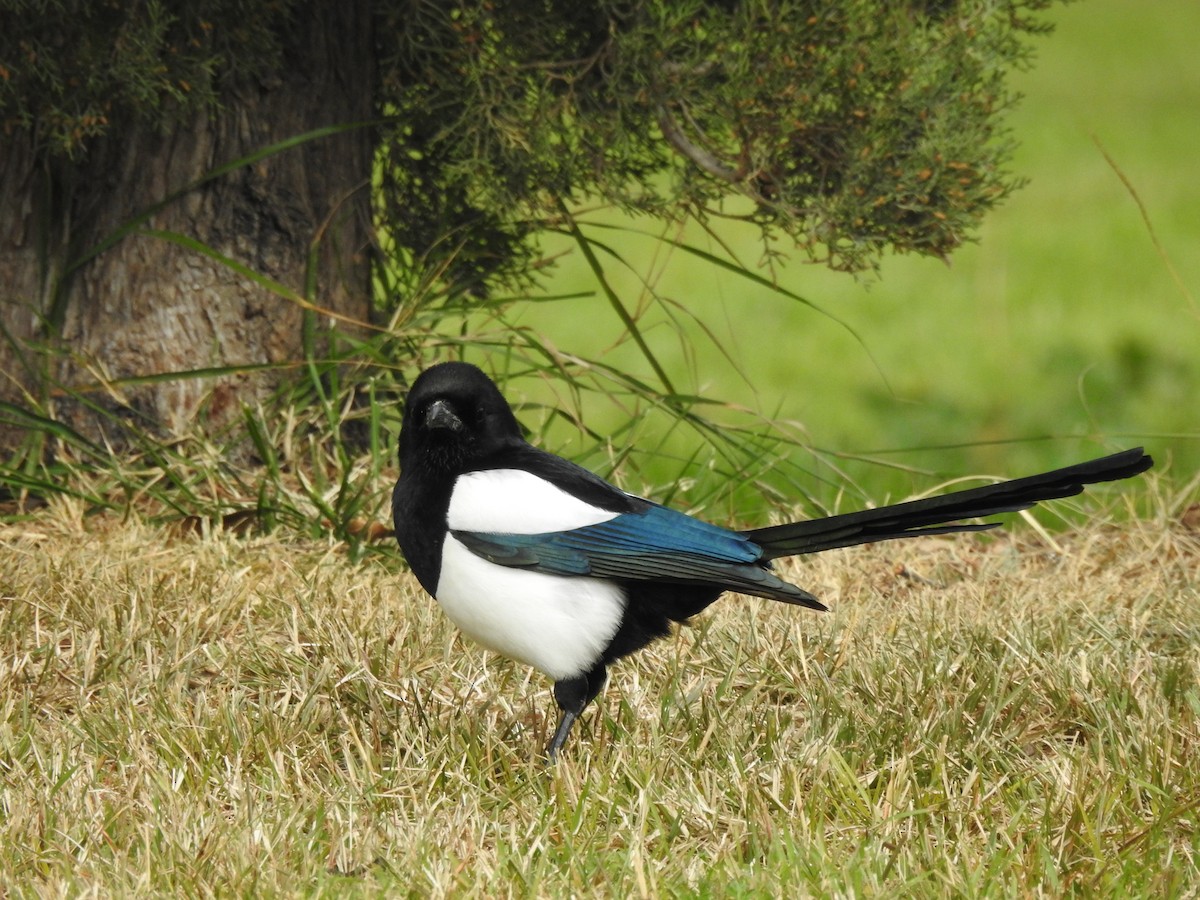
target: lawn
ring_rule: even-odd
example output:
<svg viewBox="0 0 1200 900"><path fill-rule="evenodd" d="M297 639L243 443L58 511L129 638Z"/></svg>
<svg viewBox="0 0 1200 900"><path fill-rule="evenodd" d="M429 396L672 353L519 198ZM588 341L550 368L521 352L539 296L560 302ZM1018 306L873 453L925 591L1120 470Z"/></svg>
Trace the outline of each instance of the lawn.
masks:
<svg viewBox="0 0 1200 900"><path fill-rule="evenodd" d="M554 768L537 757L555 717L546 680L464 642L410 577L385 560L354 565L338 545L271 538L193 537L83 512L66 500L0 535L0 772L0 893L6 896L157 895L664 896L1038 896L1195 896L1200 886L1200 534L1163 501L1161 516L1116 527L1090 503L1098 522L1082 532L1045 538L1026 528L998 538L927 539L829 553L783 570L831 604L826 615L741 597L727 598L678 635L621 664Z"/></svg>

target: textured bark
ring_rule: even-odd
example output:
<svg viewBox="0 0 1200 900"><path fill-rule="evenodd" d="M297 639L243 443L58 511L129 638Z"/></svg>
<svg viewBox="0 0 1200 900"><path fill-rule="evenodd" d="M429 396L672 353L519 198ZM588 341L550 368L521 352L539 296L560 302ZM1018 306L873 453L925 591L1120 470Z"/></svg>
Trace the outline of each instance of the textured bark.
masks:
<svg viewBox="0 0 1200 900"><path fill-rule="evenodd" d="M0 163L0 283L7 285L0 320L17 339L35 335L39 315L51 317L50 332L72 356L53 359L49 373L63 385L81 385L94 381L218 366L277 363L301 358L303 310L207 256L159 238L133 233L72 272L55 301L55 275L141 212L226 162L316 128L370 120L373 113L372 37L368 3L313 4L298 14L277 79L230 88L218 112L202 112L166 129L148 122L125 123L94 143L80 165L40 167L28 148ZM360 320L369 315L369 244L372 134L362 127L315 140L234 171L187 194L155 214L146 227L185 234L302 294L310 248L317 246L316 304ZM210 427L221 427L252 401L273 389L281 376L262 374L203 379L189 378L94 395L94 399L168 435L184 430L202 410ZM9 399L42 388L8 345L0 351L0 365L6 376L0 395ZM103 420L60 398L58 414L88 434L103 432Z"/></svg>
<svg viewBox="0 0 1200 900"><path fill-rule="evenodd" d="M9 137L0 158L0 328L0 400L21 402L25 390L36 389L40 378L37 359L30 353L20 352L39 332L38 312L46 306L45 286L49 280L43 270L45 236L40 229L50 225L51 218L46 210L44 193L36 189L39 181L32 138L19 132ZM0 423L0 448L18 436Z"/></svg>

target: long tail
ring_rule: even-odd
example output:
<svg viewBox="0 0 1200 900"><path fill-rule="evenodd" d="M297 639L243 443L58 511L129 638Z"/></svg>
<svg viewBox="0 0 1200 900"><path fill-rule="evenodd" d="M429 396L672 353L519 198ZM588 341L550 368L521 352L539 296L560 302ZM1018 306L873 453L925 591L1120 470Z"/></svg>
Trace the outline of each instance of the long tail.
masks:
<svg viewBox="0 0 1200 900"><path fill-rule="evenodd" d="M1017 511L1031 507L1040 501L1074 496L1082 492L1085 485L1129 478L1150 469L1154 461L1141 448L1135 448L1049 472L924 499L818 519L761 528L743 532L746 536L765 550L765 560L905 537L991 529L1001 523L962 524L961 520Z"/></svg>

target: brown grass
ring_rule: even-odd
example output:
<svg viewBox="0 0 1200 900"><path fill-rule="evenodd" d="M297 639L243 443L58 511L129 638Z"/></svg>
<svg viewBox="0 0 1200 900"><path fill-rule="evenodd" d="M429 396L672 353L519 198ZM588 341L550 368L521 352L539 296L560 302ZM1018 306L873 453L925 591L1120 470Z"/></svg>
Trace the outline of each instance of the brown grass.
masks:
<svg viewBox="0 0 1200 900"><path fill-rule="evenodd" d="M1021 527L998 539L928 539L831 553L788 566L788 573L831 603L824 616L756 600L729 597L678 636L615 668L608 691L586 715L560 765L546 769L537 756L555 716L545 680L464 642L396 562L350 563L340 545L218 535L196 537L113 518L87 518L67 499L19 525L0 526L0 895L394 893L469 896L864 894L1194 896L1200 888L1200 540L1164 516L1047 537Z"/></svg>

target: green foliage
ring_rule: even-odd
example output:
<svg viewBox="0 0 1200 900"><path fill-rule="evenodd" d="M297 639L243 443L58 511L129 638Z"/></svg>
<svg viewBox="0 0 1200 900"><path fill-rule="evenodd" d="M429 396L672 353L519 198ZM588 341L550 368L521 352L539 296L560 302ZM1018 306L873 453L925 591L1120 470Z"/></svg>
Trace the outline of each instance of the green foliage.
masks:
<svg viewBox="0 0 1200 900"><path fill-rule="evenodd" d="M1048 1L991 3L812 2L738 3L686 2L513 2L420 4L417 13L384 29L402 36L383 63L385 108L396 116L383 142L385 219L402 246L442 260L469 284L520 259L526 230L555 218L560 203L596 197L625 209L658 216L732 216L756 221L767 236L784 236L810 257L844 270L872 267L886 248L944 257L967 238L982 216L1015 186L1005 168L1012 148L1000 116L1014 102L1005 74L1028 59L1023 37L1043 29L1028 15Z"/></svg>
<svg viewBox="0 0 1200 900"><path fill-rule="evenodd" d="M168 0L0 0L0 118L8 135L17 127L30 132L46 156L78 157L86 152L89 139L106 133L130 116L160 122L165 129L183 112L197 105L214 105L234 78L266 73L282 60L283 28L294 0L203 0L185 3Z"/></svg>
<svg viewBox="0 0 1200 900"><path fill-rule="evenodd" d="M534 255L530 233L555 218L560 204L594 197L658 217L731 215L756 221L767 235L784 236L811 257L849 271L873 266L884 248L941 256L953 251L1015 183L1005 169L1011 149L1001 116L1013 99L1005 75L1028 58L1023 38L1042 29L1030 15L1052 0L927 2L784 0L769 2L512 0L446 3L375 0L374 9L378 67L376 106L389 121L380 131L381 214L403 262L428 264L458 289L482 293L490 281L518 283ZM169 124L196 105L220 105L238 83L288 65L287 52L296 30L311 26L294 0L139 0L134 3L0 0L0 118L8 128L30 130L45 155L76 157L131 115Z"/></svg>

